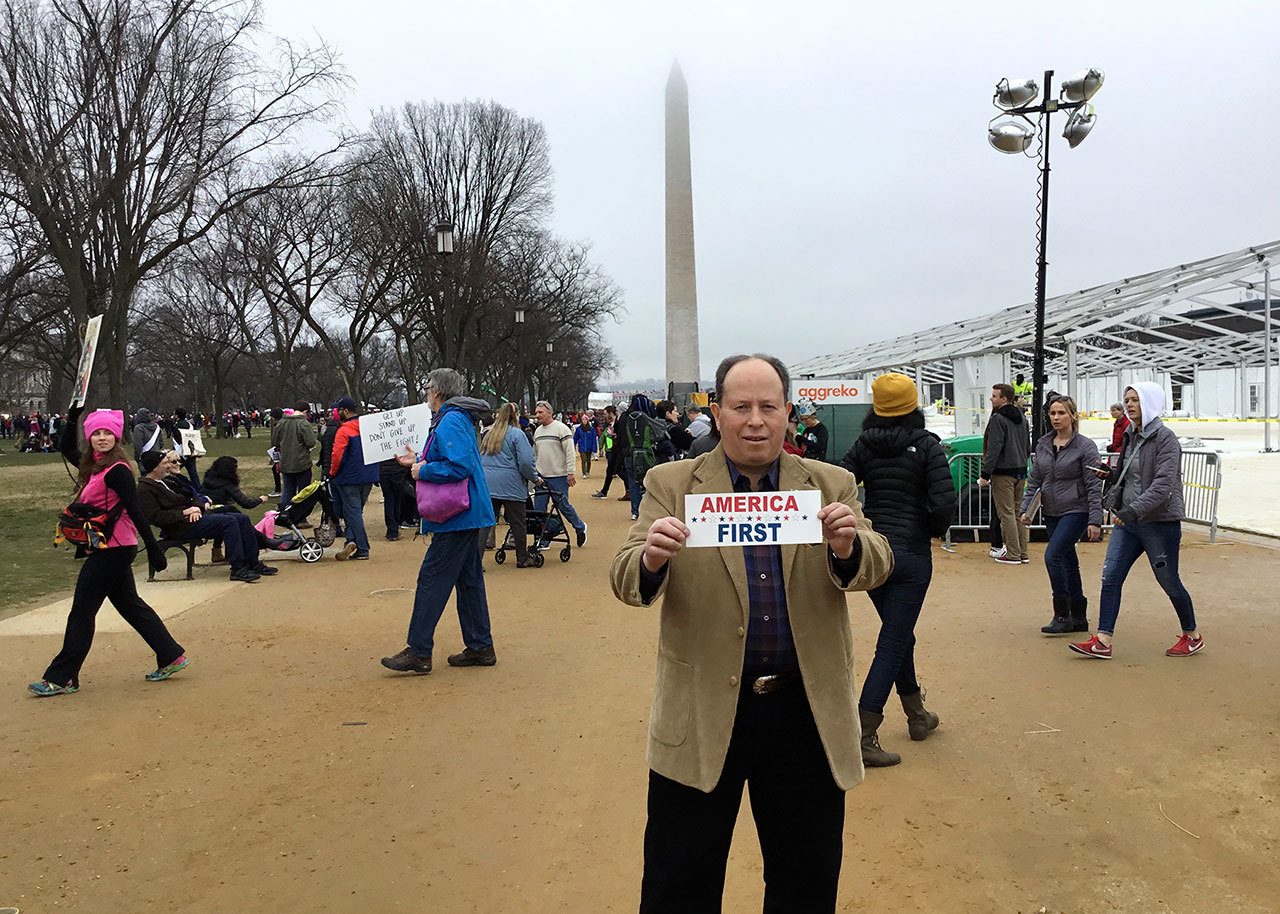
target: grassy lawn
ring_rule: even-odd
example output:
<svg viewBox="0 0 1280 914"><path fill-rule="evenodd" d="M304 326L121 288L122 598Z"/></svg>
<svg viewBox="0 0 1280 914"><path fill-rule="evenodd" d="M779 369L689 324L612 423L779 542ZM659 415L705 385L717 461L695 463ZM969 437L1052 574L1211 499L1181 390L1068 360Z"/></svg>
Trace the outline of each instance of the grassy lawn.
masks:
<svg viewBox="0 0 1280 914"><path fill-rule="evenodd" d="M14 454L13 441L0 441L0 619L35 603L43 603L72 591L79 568L69 547L53 547L54 529L59 512L71 501L76 491L60 454ZM230 454L240 461L241 488L250 496L272 493L272 476L266 454L270 437L265 429L255 433L254 439L204 439L208 455L196 464L201 474L216 456ZM275 502L271 502L248 513L257 521ZM145 554L139 554L137 575L146 577Z"/></svg>

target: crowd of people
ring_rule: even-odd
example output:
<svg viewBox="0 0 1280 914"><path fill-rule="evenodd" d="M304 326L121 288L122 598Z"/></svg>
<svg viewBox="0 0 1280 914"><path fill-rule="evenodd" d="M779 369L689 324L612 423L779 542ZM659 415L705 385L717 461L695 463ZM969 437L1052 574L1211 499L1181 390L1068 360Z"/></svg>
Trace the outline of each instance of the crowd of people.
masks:
<svg viewBox="0 0 1280 914"><path fill-rule="evenodd" d="M387 669L416 675L432 672L435 631L454 593L464 649L446 658L450 666L485 667L497 664L483 569L486 548L513 548L517 568L537 567L548 536L548 503L584 546L588 529L571 502L571 491L598 459L606 465L599 500L619 478L634 524L612 562L611 585L622 602L646 606L663 596L656 691L650 727L648 817L641 911L661 911L700 899L709 910L717 903L742 788L749 784L766 869L766 901L832 909L839 870L845 791L861 779L863 768L897 766L903 758L879 742L888 698L896 689L912 740L925 740L941 721L926 705L916 662L916 630L933 576L931 544L953 524L958 495L941 441L927 429L915 382L894 372L873 380L871 413L839 463L828 462L829 435L811 402L788 403L789 375L780 360L759 355L731 357L720 365L710 409L635 394L624 407L557 414L552 402L538 401L530 418L516 405L467 397L462 376L446 368L429 372L426 389L433 421L421 451L366 465L363 459L359 404L338 399L318 432L307 404L267 414L279 492L254 496L242 491L236 458L221 455L199 476L200 424L180 410L161 420L139 409L128 432L120 410L73 411L63 437L61 452L78 470L76 499L112 518L96 542L77 548L83 558L62 649L30 691L43 697L77 692L98 609L108 599L156 653L148 681L163 681L189 665L187 654L136 590L131 563L141 547L153 572L165 569L164 541L212 540L233 581L251 583L279 571L262 557L282 545L241 513L278 497L281 510L319 485L332 494L323 517L345 540L338 561L360 561L371 555L363 511L374 482L382 489L388 541L410 526L432 535L420 568L404 647L380 660ZM1117 406L1109 461L1081 431L1071 397L1047 395L1048 433L1033 442L1023 406L1029 392L994 384L979 476L994 506L992 560L1003 566L1029 565L1028 530L1038 514L1049 537L1044 553L1052 615L1044 635L1088 633L1088 601L1076 544L1101 540L1106 512L1113 521L1101 578L1098 626L1090 637L1067 646L1085 658L1110 659L1124 580L1144 553L1178 616L1182 634L1166 654L1186 658L1203 649L1191 598L1177 573L1183 511L1179 441L1161 421L1165 397L1157 384L1135 383ZM804 491L820 491L822 544L741 546L741 565L716 550L687 550L682 498L694 492ZM846 591L865 591L881 622L868 675L855 693ZM501 547L495 543L498 517L509 527ZM142 478L135 478L125 447L131 444ZM529 531L530 511L542 527Z"/></svg>

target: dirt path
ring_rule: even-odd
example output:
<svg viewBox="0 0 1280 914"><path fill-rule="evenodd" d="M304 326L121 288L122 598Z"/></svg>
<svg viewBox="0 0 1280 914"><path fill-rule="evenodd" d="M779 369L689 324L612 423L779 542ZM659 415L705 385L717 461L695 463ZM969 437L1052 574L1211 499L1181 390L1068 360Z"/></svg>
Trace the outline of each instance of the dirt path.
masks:
<svg viewBox="0 0 1280 914"><path fill-rule="evenodd" d="M591 480L575 491L592 540L569 564L527 570L487 565L499 666L455 671L442 662L459 644L456 617L447 612L438 636L436 673L424 678L385 675L377 658L402 646L422 544L376 542L368 564L295 567L260 585L239 587L170 621L195 660L190 670L167 684L143 683L150 657L133 634L101 634L76 696L38 701L22 691L58 647L55 636L0 637L0 824L0 902L32 912L631 911L638 896L645 781L644 750L656 633L655 614L614 602L605 571L627 525L624 505L585 498ZM972 912L1275 912L1280 902L1273 864L1280 847L1280 763L1276 756L1280 634L1274 611L1280 578L1278 555L1253 546L1188 546L1182 563L1209 641L1203 655L1180 662L1162 656L1176 634L1176 619L1144 568L1132 576L1113 662L1085 661L1036 631L1047 618L1044 569L994 567L976 545L936 557L935 581L919 632L919 668L943 727L925 743L909 743L900 711L891 708L882 741L905 756L896 769L875 771L849 797L841 902L846 910ZM726 889L726 912L759 910L760 861L745 802ZM859 682L876 636L870 603L852 597ZM1086 580L1097 582L1101 547L1085 551Z"/></svg>

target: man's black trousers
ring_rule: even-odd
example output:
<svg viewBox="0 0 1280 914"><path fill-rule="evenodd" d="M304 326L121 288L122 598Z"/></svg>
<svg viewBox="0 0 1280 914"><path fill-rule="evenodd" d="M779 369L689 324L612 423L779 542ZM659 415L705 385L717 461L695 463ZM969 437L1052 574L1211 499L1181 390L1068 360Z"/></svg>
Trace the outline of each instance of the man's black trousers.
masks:
<svg viewBox="0 0 1280 914"><path fill-rule="evenodd" d="M725 765L716 787L708 794L650 771L640 911L644 914L682 912L720 912L728 853L745 782L761 847L765 879L764 912L834 912L841 861L845 796L834 780L799 676L793 682L768 695L753 695L747 680L740 694L735 722Z"/></svg>

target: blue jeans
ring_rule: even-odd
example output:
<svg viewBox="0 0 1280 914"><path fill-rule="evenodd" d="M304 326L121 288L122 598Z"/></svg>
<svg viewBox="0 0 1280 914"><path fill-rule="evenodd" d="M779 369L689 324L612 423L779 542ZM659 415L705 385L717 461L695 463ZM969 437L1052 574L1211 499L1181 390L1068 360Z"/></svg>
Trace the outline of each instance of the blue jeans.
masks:
<svg viewBox="0 0 1280 914"><path fill-rule="evenodd" d="M482 548L477 529L433 533L419 573L408 636L408 646L418 657L430 657L433 649L434 632L453 590L457 589L457 608L464 645L474 650L482 650L493 645L482 565Z"/></svg>
<svg viewBox="0 0 1280 914"><path fill-rule="evenodd" d="M1113 634L1120 607L1123 584L1130 570L1141 554L1146 554L1157 581L1171 601L1184 632L1195 631L1196 625L1192 600L1180 579L1178 572L1180 542L1182 531L1181 522L1128 523L1113 529L1104 564L1101 589L1098 631Z"/></svg>
<svg viewBox="0 0 1280 914"><path fill-rule="evenodd" d="M915 637L914 631L932 576L931 554L893 549L895 567L889 578L883 585L868 592L882 623L872 663L865 679L859 705L861 709L881 715L891 689L895 684L899 695L912 695L921 691L915 675L914 656Z"/></svg>
<svg viewBox="0 0 1280 914"><path fill-rule="evenodd" d="M282 473L281 495L279 504L281 510L289 503L296 493L311 483L312 477L310 468L300 473Z"/></svg>
<svg viewBox="0 0 1280 914"><path fill-rule="evenodd" d="M631 505L631 511L633 515L638 515L640 506L644 493L643 482L637 479L634 464L630 457L624 457L624 463L626 478Z"/></svg>
<svg viewBox="0 0 1280 914"><path fill-rule="evenodd" d="M567 477L542 477L546 485L555 496L564 519L576 530L584 530L586 526L570 503L569 498L569 489ZM546 511L550 495L546 493L540 493L535 496L534 503L534 509L538 511Z"/></svg>
<svg viewBox="0 0 1280 914"><path fill-rule="evenodd" d="M1056 517L1048 515L1044 516L1049 538L1043 560L1050 578L1052 596L1084 599L1076 544L1088 528L1088 513L1081 512Z"/></svg>
<svg viewBox="0 0 1280 914"><path fill-rule="evenodd" d="M259 563L259 545L256 531L248 516L235 511L228 513L215 513L205 514L197 522L184 524L179 535L173 538L182 541L198 539L221 540L224 544L226 557L233 570L255 566Z"/></svg>
<svg viewBox="0 0 1280 914"><path fill-rule="evenodd" d="M336 490L341 508L340 514L345 525L345 543L355 543L359 555L369 555L370 548L364 521L363 510L372 488L371 484L335 484L332 489Z"/></svg>

